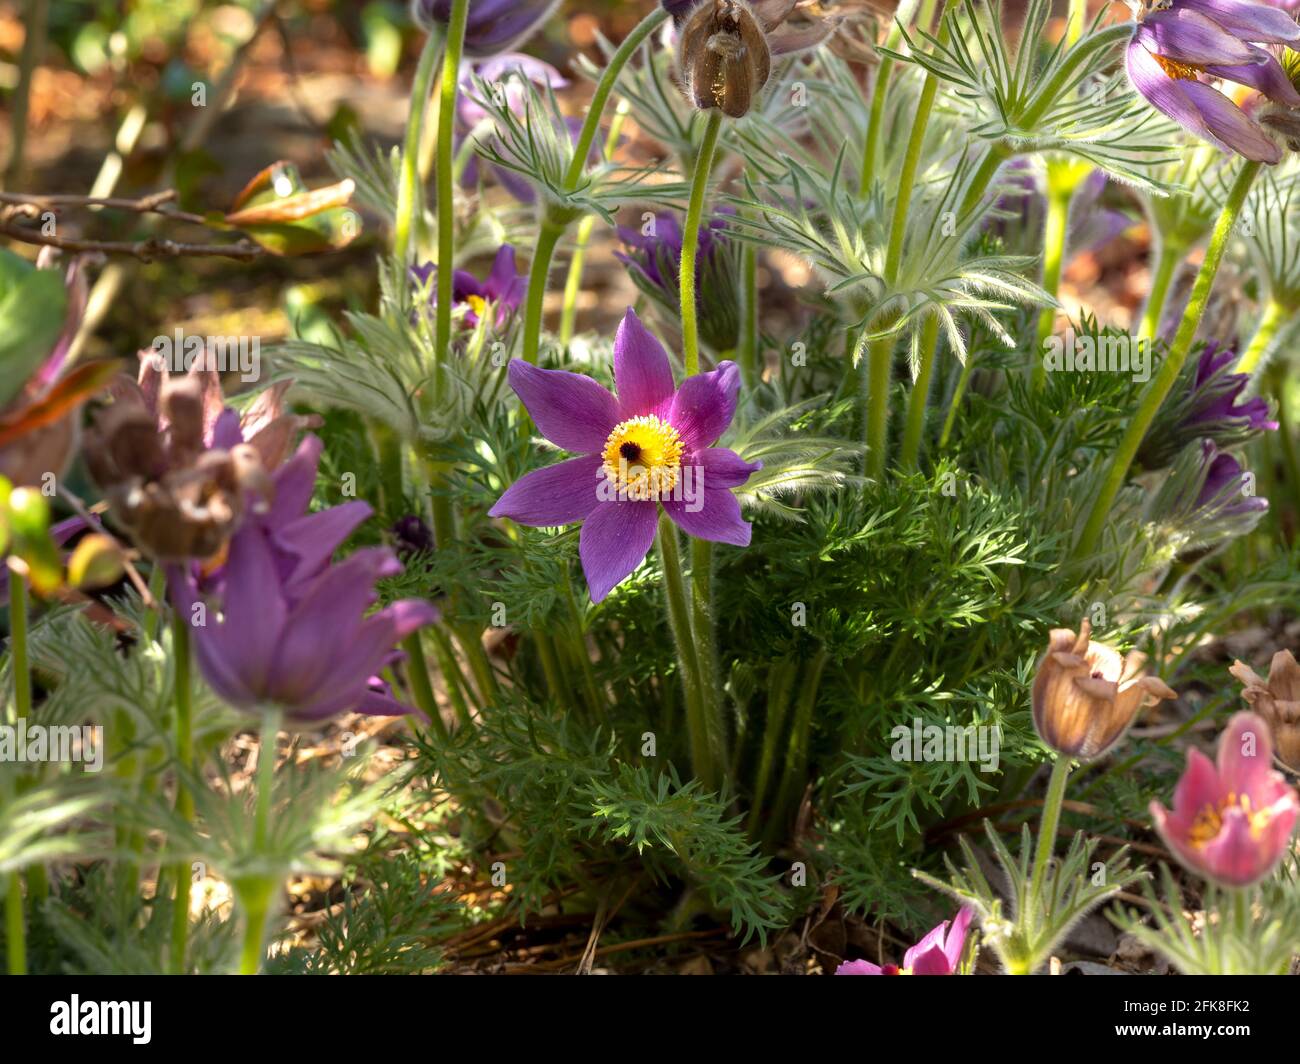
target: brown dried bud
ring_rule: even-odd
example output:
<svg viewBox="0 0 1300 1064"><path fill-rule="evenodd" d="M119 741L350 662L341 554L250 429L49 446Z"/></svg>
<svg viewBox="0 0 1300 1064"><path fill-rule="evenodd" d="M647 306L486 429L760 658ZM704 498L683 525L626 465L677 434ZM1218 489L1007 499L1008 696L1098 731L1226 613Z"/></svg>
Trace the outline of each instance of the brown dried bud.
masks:
<svg viewBox="0 0 1300 1064"><path fill-rule="evenodd" d="M1229 672L1245 686L1241 696L1267 721L1272 733L1278 756L1286 766L1300 772L1300 666L1289 650L1276 652L1272 659L1267 681L1241 661L1235 661Z"/></svg>
<svg viewBox="0 0 1300 1064"><path fill-rule="evenodd" d="M1039 664L1032 690L1032 705L1035 727L1044 743L1059 753L1083 760L1093 760L1108 751L1122 738L1142 706L1178 696L1158 678L1140 674L1146 656L1134 651L1123 657L1111 646L1091 641L1091 624L1085 617L1078 635L1067 629L1051 630L1048 650Z"/></svg>
<svg viewBox="0 0 1300 1064"><path fill-rule="evenodd" d="M685 82L686 92L695 106L703 110L718 108L730 117L739 118L748 113L754 99L766 84L770 74L770 51L763 26L746 0L705 0L691 14L680 32L679 63Z"/></svg>

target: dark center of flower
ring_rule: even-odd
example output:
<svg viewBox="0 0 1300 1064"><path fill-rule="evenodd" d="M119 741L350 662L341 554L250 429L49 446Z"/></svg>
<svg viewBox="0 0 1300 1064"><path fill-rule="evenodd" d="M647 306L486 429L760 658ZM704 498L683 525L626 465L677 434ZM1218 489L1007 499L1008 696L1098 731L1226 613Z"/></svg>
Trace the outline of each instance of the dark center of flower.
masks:
<svg viewBox="0 0 1300 1064"><path fill-rule="evenodd" d="M629 462L635 461L641 455L641 448L637 443L629 441L621 444L619 451L620 455Z"/></svg>

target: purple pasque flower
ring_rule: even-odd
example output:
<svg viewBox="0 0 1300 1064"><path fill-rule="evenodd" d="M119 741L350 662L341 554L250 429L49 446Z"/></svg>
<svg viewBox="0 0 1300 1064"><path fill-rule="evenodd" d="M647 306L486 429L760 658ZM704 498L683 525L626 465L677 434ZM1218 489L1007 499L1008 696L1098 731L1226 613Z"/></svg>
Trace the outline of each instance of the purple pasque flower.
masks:
<svg viewBox="0 0 1300 1064"><path fill-rule="evenodd" d="M1271 419L1268 402L1262 397L1254 396L1239 404L1237 400L1250 383L1250 374L1228 372L1237 360L1237 352L1231 348L1216 350L1212 344L1202 354L1198 362L1194 380L1192 405L1188 415L1188 423L1202 428L1202 434L1212 436L1222 444L1227 433L1213 429L1222 429L1226 423L1234 423L1251 433L1276 430L1279 424Z"/></svg>
<svg viewBox="0 0 1300 1064"><path fill-rule="evenodd" d="M1232 454L1219 451L1212 440L1202 440L1202 457L1205 479L1194 505L1193 510L1211 510L1216 518L1230 518L1267 511L1269 505L1267 499L1246 493L1245 488L1246 483L1244 469L1240 463Z"/></svg>
<svg viewBox="0 0 1300 1064"><path fill-rule="evenodd" d="M838 965L835 975L953 975L958 971L972 914L971 908L963 908L951 922L945 921L931 930L924 938L905 953L902 966L890 965L880 966L865 960L848 961Z"/></svg>
<svg viewBox="0 0 1300 1064"><path fill-rule="evenodd" d="M1271 418L1268 401L1259 395L1240 401L1250 382L1250 375L1230 372L1239 357L1233 348L1208 344L1191 370L1183 370L1187 382L1181 388L1182 398L1168 404L1139 449L1139 459L1146 468L1159 468L1171 463L1181 450L1194 440L1209 439L1221 448L1245 443L1261 432L1277 430L1279 424Z"/></svg>
<svg viewBox="0 0 1300 1064"><path fill-rule="evenodd" d="M438 619L437 608L420 600L401 600L373 613L375 581L401 572L401 565L388 548L363 548L337 564L330 560L338 546L372 513L368 505L359 501L308 514L321 448L320 439L309 435L275 477L276 496L267 513L248 518L231 540L222 566L209 576L178 566L169 567L169 583L173 603L192 623L196 658L207 683L231 706L250 711L279 707L289 726L310 727L345 712L398 716L414 710L398 702L378 674L398 657L393 648L403 637ZM205 623L194 623L200 601L206 604Z"/></svg>
<svg viewBox="0 0 1300 1064"><path fill-rule="evenodd" d="M476 327L482 319L490 313L490 324L498 325L520 308L526 289L526 277L516 268L515 249L507 243L500 248L486 277L480 281L466 270L455 270L453 274L453 308L463 308L465 321L472 327ZM428 292L428 305L431 309L436 303L437 265L431 262L410 267L410 275L419 289Z"/></svg>
<svg viewBox="0 0 1300 1064"><path fill-rule="evenodd" d="M1201 77L1218 78L1255 89L1268 98L1289 107L1300 107L1300 95L1287 77L1279 61L1259 44L1295 45L1300 39L1300 26L1285 13L1273 7L1237 0L1174 0L1142 18L1127 48L1126 65L1132 83L1153 106L1199 137L1251 160L1277 164L1282 152L1255 121L1225 95L1206 83Z"/></svg>
<svg viewBox="0 0 1300 1064"><path fill-rule="evenodd" d="M517 47L534 34L559 5L559 0L469 0L464 44L465 54L474 58L492 56ZM449 24L453 0L412 0L412 13L416 22L426 26L434 23Z"/></svg>
<svg viewBox="0 0 1300 1064"><path fill-rule="evenodd" d="M509 381L543 436L560 448L581 455L525 475L507 490L489 512L535 528L581 523L580 554L592 601L599 602L638 566L654 541L660 506L689 536L747 547L752 532L731 489L743 485L762 464L746 462L729 449L712 446L732 422L740 385L737 365L725 360L714 371L693 375L676 388L667 352L629 307L613 343L616 397L584 374L541 369L520 360L510 362Z"/></svg>
<svg viewBox="0 0 1300 1064"><path fill-rule="evenodd" d="M700 227L695 264L695 284L697 311L701 334L712 351L734 350L738 342L740 311L738 299L740 262L737 242L728 236L729 218L735 214L734 209L724 207L716 210ZM617 232L628 253L614 252L629 269L634 283L675 321L680 317L680 265L684 241L683 227L673 215L655 216L641 229L619 227Z"/></svg>

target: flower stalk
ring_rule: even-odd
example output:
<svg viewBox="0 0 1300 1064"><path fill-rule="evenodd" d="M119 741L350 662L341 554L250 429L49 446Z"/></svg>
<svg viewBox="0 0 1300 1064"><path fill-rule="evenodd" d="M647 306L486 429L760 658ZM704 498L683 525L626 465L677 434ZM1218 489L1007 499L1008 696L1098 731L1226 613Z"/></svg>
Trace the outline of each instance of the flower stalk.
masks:
<svg viewBox="0 0 1300 1064"><path fill-rule="evenodd" d="M1279 336L1292 319L1292 312L1274 296L1269 299L1255 333L1240 361L1235 368L1237 372L1249 374L1254 372L1264 361Z"/></svg>
<svg viewBox="0 0 1300 1064"><path fill-rule="evenodd" d="M679 287L680 291L683 341L683 357L686 376L692 376L700 372L696 290L696 266L703 206L720 131L723 112L719 109L713 109L708 112L703 139L695 161L691 192L684 228Z"/></svg>
<svg viewBox="0 0 1300 1064"><path fill-rule="evenodd" d="M185 774L193 768L193 737L190 633L188 617L180 610L174 610L172 618L173 648L175 676L174 682L175 734L178 768L176 784L176 814L188 825L194 816L194 801ZM169 969L171 974L184 974L189 923L191 874L188 866L182 861L173 866L174 888Z"/></svg>
<svg viewBox="0 0 1300 1064"><path fill-rule="evenodd" d="M711 755L710 732L702 698L700 663L696 651L676 529L667 514L660 514L657 538L667 600L670 624L677 651L678 662L682 677L688 736L693 771L707 789L714 789L718 783Z"/></svg>
<svg viewBox="0 0 1300 1064"><path fill-rule="evenodd" d="M1144 395L1117 449L1075 548L1075 558L1085 558L1096 548L1116 497L1122 488L1133 460L1161 405L1172 389L1191 350L1230 237L1247 195L1263 164L1247 160L1243 163L1212 233L1205 256L1192 290L1187 309L1167 355Z"/></svg>
<svg viewBox="0 0 1300 1064"><path fill-rule="evenodd" d="M14 681L14 702L17 719L24 719L30 714L32 699L31 675L28 654L27 595L25 578L11 567L8 572L9 610L11 665ZM8 876L5 906L7 954L7 969L10 975L27 974L26 934L22 877L16 870Z"/></svg>
<svg viewBox="0 0 1300 1064"><path fill-rule="evenodd" d="M628 35L611 57L597 85L574 147L574 153L564 179L564 187L568 192L576 189L580 181L607 102L624 67L638 48L669 16L667 9L657 6ZM544 212L540 219L538 240L530 270L528 295L525 307L521 358L530 363L536 364L540 342L544 290L555 248L567 225L547 218Z"/></svg>

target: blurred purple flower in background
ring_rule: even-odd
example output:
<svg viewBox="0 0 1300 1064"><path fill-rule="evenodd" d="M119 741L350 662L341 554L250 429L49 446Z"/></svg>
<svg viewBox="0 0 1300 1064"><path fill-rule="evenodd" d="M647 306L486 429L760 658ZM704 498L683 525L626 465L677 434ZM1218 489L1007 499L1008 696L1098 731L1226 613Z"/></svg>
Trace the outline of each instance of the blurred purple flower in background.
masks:
<svg viewBox="0 0 1300 1064"><path fill-rule="evenodd" d="M466 270L455 270L453 276L453 307L463 308L465 321L473 328L490 313L490 325L499 326L520 307L526 288L526 278L516 268L515 249L507 243L500 248L486 277L480 281ZM410 274L418 290L426 293L430 310L435 305L437 266L433 262L410 267Z"/></svg>
<svg viewBox="0 0 1300 1064"><path fill-rule="evenodd" d="M1146 468L1160 468L1170 463L1186 445L1198 439L1208 439L1221 449L1246 442L1262 432L1276 430L1279 424L1271 418L1268 401L1257 395L1241 401L1241 396L1250 383L1250 375L1230 372L1238 357L1235 350L1210 344L1203 350L1198 360L1184 369L1177 397L1167 401L1139 450L1139 459Z"/></svg>
<svg viewBox="0 0 1300 1064"><path fill-rule="evenodd" d="M465 33L465 53L475 58L495 55L517 47L536 32L559 5L559 0L470 0ZM412 0L412 14L416 22L426 27L438 22L444 26L450 21L452 0Z"/></svg>
<svg viewBox="0 0 1300 1064"><path fill-rule="evenodd" d="M348 711L377 715L402 715L414 710L396 701L378 674L398 657L393 647L405 636L438 619L438 610L424 600L401 600L371 614L377 580L400 573L401 565L388 548L362 548L338 564L330 560L339 546L372 513L368 505L359 501L308 514L322 442L311 435L275 476L275 499L267 513L247 519L231 540L224 564L207 578L191 567L170 566L168 582L173 603L192 624L196 657L206 681L229 705L252 712L275 706L284 712L287 726L310 727Z"/></svg>
<svg viewBox="0 0 1300 1064"><path fill-rule="evenodd" d="M729 218L735 214L734 209L724 207L716 210L700 227L697 249L695 285L700 334L714 352L732 351L737 346L741 312L738 304L740 262L738 242L728 235ZM615 251L616 257L628 266L633 283L665 312L665 324L680 327L680 266L684 237L682 226L674 215L665 214L656 216L639 230L620 226L616 232L627 249L626 253Z"/></svg>
<svg viewBox="0 0 1300 1064"><path fill-rule="evenodd" d="M492 91L499 93L499 99L517 116L523 119L526 113L526 83L530 83L543 92L566 87L571 83L558 70L546 62L521 53L508 53L473 64L467 64L461 72L456 115L456 152L460 152L465 139L473 135L480 125L490 126L491 120L489 113L475 96L475 77L492 86ZM500 184L520 202L531 203L535 201L535 193L530 184L517 173L505 167L493 166L492 170ZM471 155L464 167L461 177L462 188L473 188L479 181L479 161L476 155ZM577 123L571 129L574 139L582 123Z"/></svg>

